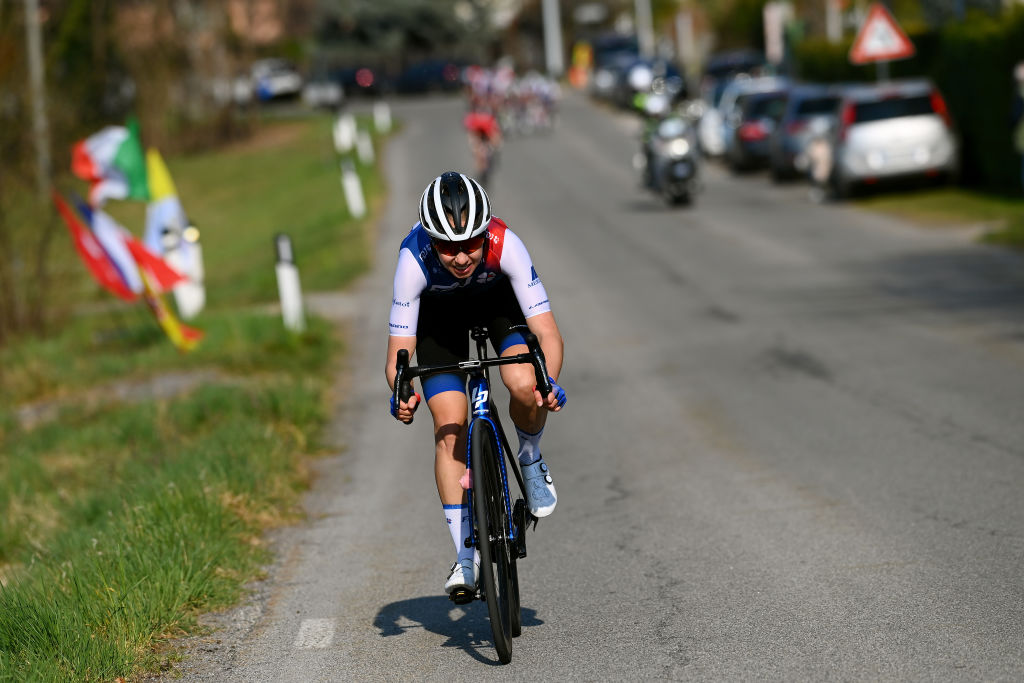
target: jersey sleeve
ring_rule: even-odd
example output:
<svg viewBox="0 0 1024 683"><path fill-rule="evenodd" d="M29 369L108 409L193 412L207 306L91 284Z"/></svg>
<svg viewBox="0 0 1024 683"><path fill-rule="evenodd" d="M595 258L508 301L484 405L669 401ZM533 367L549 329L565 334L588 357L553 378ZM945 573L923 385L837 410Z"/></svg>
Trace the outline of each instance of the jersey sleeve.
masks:
<svg viewBox="0 0 1024 683"><path fill-rule="evenodd" d="M501 272L508 277L525 319L551 310L550 303L545 288L538 275L527 250L521 239L509 229L505 229L500 264Z"/></svg>
<svg viewBox="0 0 1024 683"><path fill-rule="evenodd" d="M399 253L398 263L396 267L393 289L393 298L389 321L389 332L391 336L416 336L421 294L427 286L427 279L417 259L408 248L402 248Z"/></svg>

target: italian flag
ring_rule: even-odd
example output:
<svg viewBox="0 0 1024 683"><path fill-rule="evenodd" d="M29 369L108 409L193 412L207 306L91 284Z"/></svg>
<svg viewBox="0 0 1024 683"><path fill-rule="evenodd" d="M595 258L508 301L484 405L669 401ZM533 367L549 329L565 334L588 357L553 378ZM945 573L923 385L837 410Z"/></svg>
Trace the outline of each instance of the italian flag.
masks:
<svg viewBox="0 0 1024 683"><path fill-rule="evenodd" d="M140 139L138 121L132 117L125 126L109 126L75 144L72 149L72 170L75 175L90 183L89 202L93 207L102 206L107 199L130 199L149 200L149 191L145 159Z"/></svg>

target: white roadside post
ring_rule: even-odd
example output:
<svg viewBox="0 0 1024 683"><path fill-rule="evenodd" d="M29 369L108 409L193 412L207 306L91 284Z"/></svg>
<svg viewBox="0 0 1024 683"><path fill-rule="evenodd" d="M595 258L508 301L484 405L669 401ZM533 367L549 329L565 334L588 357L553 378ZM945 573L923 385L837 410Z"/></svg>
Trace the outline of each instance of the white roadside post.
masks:
<svg viewBox="0 0 1024 683"><path fill-rule="evenodd" d="M342 179L341 180L346 201L350 214L356 218L362 218L366 213L366 204L360 180L352 162L347 160L341 162Z"/></svg>
<svg viewBox="0 0 1024 683"><path fill-rule="evenodd" d="M276 266L276 271L283 321L286 328L294 332L302 332L305 328L301 289L298 271L294 261L294 256L291 242L289 237L282 232L275 236Z"/></svg>
<svg viewBox="0 0 1024 683"><path fill-rule="evenodd" d="M374 162L375 156L372 139L368 131L364 130L360 130L357 134L356 141L357 152L360 163L364 165L369 165Z"/></svg>
<svg viewBox="0 0 1024 683"><path fill-rule="evenodd" d="M373 111L374 123L376 131L382 134L390 132L392 121L389 105L383 101L378 101L374 104Z"/></svg>
<svg viewBox="0 0 1024 683"><path fill-rule="evenodd" d="M339 115L335 122L333 133L335 147L337 152L341 154L349 152L352 148L355 141L356 130L356 126L354 118L351 113L345 113Z"/></svg>

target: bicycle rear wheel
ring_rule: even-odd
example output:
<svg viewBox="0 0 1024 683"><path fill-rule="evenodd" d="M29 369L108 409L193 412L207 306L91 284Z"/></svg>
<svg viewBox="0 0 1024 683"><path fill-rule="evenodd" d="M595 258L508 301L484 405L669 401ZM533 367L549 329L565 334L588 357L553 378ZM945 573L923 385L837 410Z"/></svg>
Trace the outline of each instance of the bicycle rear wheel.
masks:
<svg viewBox="0 0 1024 683"><path fill-rule="evenodd" d="M512 637L512 605L514 598L512 556L513 551L509 537L509 518L500 466L499 452L493 428L485 420L478 420L473 423L471 446L471 460L473 471L473 506L477 530L476 537L480 556L480 569L482 589L485 597L495 646L500 662L505 663L511 662Z"/></svg>

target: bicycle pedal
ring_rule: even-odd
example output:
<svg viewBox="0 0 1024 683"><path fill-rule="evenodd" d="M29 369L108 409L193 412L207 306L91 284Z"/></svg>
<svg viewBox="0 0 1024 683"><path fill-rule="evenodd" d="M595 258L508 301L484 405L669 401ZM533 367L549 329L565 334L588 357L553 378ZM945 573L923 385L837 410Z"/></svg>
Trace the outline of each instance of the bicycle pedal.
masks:
<svg viewBox="0 0 1024 683"><path fill-rule="evenodd" d="M467 604L471 602L475 599L475 592L463 589L459 589L452 591L449 595L449 599L456 604L461 605Z"/></svg>

